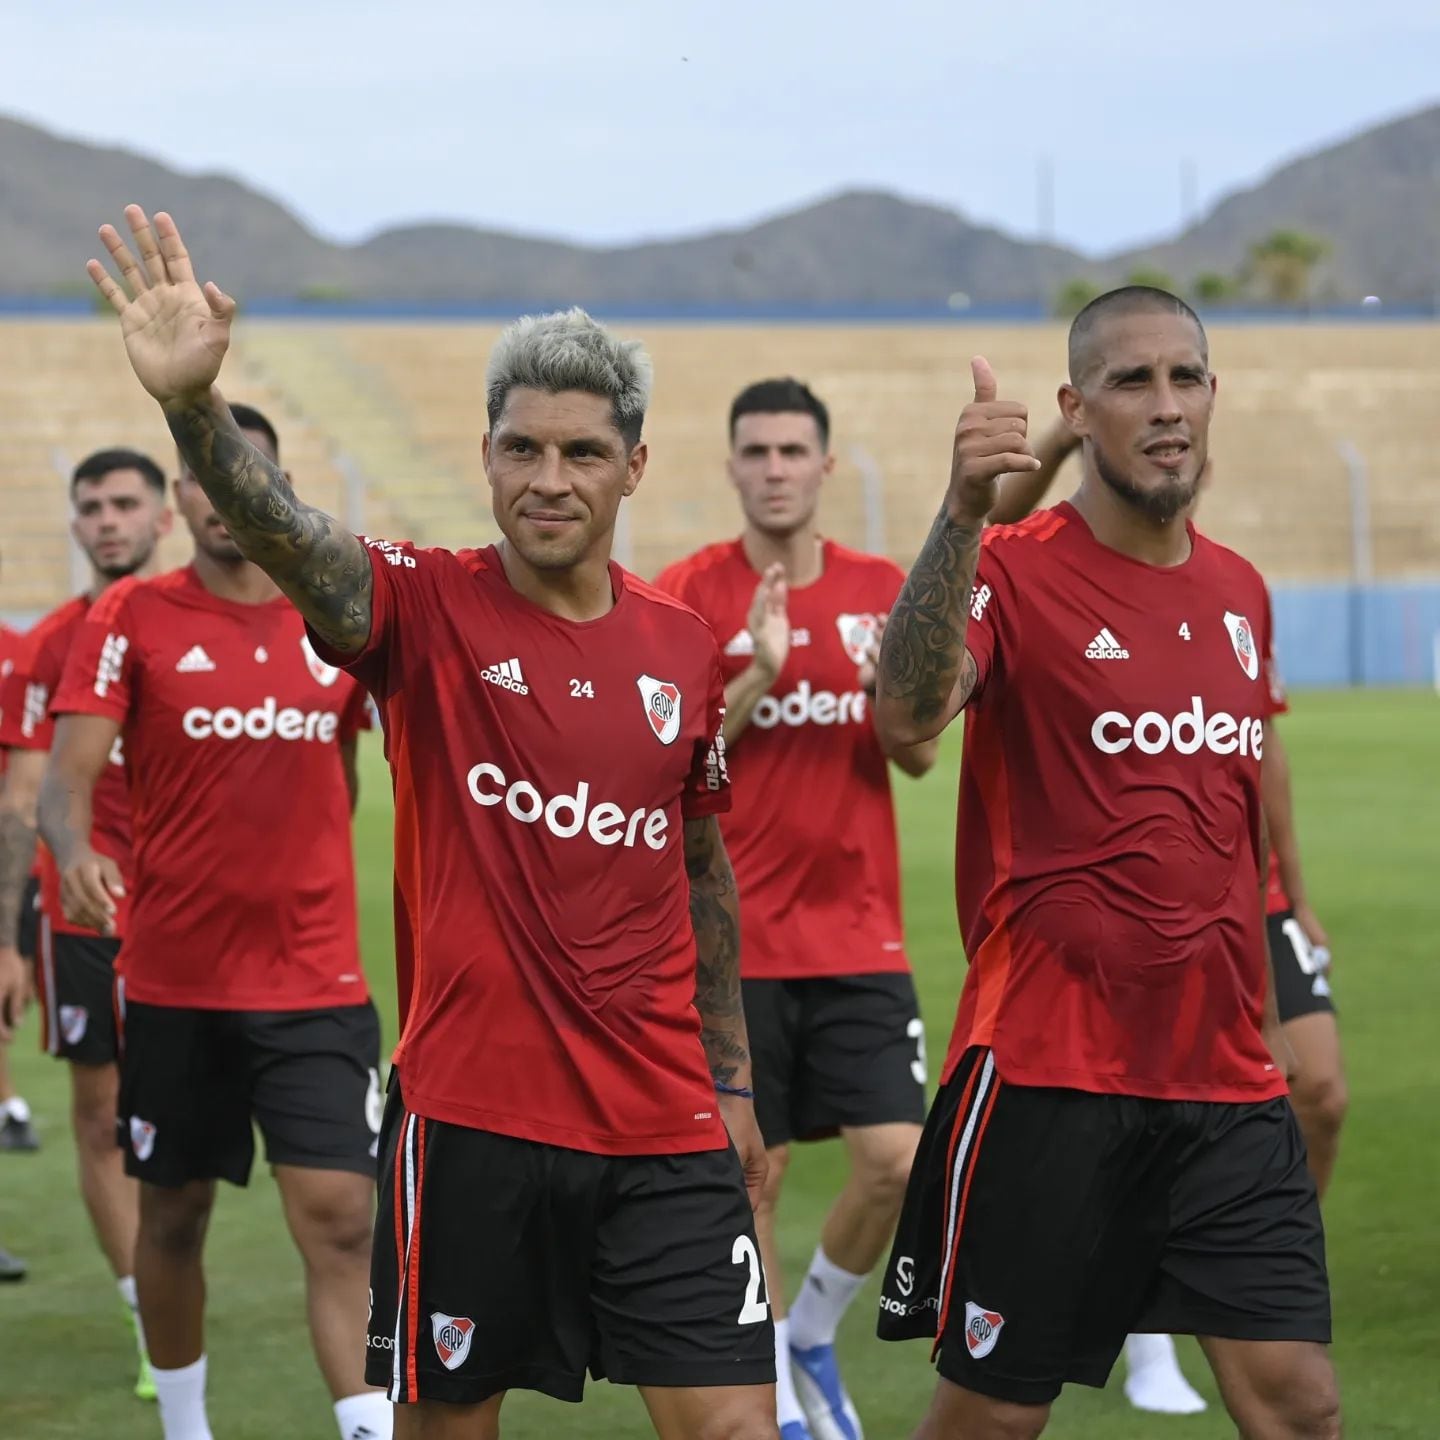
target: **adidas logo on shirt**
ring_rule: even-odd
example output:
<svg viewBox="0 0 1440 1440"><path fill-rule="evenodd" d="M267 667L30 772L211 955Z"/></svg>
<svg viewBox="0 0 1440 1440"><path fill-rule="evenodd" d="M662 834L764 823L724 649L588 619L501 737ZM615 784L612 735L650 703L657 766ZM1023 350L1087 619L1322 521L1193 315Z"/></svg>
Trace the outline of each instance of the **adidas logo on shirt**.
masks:
<svg viewBox="0 0 1440 1440"><path fill-rule="evenodd" d="M189 673L213 671L217 668L213 661L201 646L195 645L178 661L175 668L178 673Z"/></svg>
<svg viewBox="0 0 1440 1440"><path fill-rule="evenodd" d="M485 681L524 696L530 692L528 686L524 681L519 661L516 657L484 668L480 674Z"/></svg>
<svg viewBox="0 0 1440 1440"><path fill-rule="evenodd" d="M1107 627L1102 629L1086 648L1084 657L1096 660L1122 660L1130 658L1130 652L1123 648Z"/></svg>

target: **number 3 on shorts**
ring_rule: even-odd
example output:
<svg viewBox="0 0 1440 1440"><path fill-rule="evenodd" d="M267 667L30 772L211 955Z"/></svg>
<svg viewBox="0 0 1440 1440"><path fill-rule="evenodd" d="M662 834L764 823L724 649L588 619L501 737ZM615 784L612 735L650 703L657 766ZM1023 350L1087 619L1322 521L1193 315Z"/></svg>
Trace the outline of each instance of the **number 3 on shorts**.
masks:
<svg viewBox="0 0 1440 1440"><path fill-rule="evenodd" d="M766 1319L769 1312L767 1300L760 1298L762 1271L760 1259L755 1244L748 1235L740 1235L735 1239L732 1251L732 1263L737 1265L748 1262L749 1272L745 1301L739 1314L737 1324L744 1325L757 1323Z"/></svg>

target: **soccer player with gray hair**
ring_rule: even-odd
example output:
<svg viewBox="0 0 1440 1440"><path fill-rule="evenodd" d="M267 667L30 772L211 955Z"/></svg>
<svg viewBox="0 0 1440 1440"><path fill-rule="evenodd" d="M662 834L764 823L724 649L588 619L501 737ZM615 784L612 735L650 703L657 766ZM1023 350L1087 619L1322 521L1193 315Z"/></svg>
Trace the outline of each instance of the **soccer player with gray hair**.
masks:
<svg viewBox="0 0 1440 1440"><path fill-rule="evenodd" d="M380 705L396 796L396 937L401 1031L380 1143L380 1209L373 1250L367 1381L388 1387L398 1438L492 1440L506 1390L523 1387L578 1402L586 1374L638 1385L661 1440L775 1440L774 1341L750 1203L765 1177L741 995L735 885L716 821L730 801L723 738L724 686L715 639L694 612L624 571L610 559L617 508L643 479L650 366L638 344L619 341L579 311L520 321L502 336L487 371L483 459L502 542L459 553L357 537L297 497L283 472L240 434L216 388L236 304L213 285L199 286L174 221L127 208L135 252L108 225L100 231L127 288L92 260L89 273L118 314L134 372L161 405L185 459L244 555L267 571L305 617L319 656L361 678Z"/></svg>

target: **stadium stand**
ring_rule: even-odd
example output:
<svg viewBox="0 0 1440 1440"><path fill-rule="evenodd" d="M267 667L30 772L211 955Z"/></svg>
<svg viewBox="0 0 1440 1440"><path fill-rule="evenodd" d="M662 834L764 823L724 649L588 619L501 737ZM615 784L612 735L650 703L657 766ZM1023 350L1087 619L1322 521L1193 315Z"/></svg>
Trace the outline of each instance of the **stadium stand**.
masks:
<svg viewBox="0 0 1440 1440"><path fill-rule="evenodd" d="M838 461L826 517L836 539L863 545L868 535L862 467L883 476L883 548L906 563L928 527L943 483L949 435L967 388L969 355L987 354L1006 394L1027 401L1036 427L1050 421L1064 350L1063 327L834 327L647 324L616 328L644 336L656 360L656 393L647 431L653 461L621 547L643 575L735 525L725 474L724 416L732 394L757 376L792 373L806 379L832 407ZM1440 540L1440 345L1431 325L1214 326L1211 355L1223 388L1212 442L1218 481L1206 502L1205 529L1253 559L1272 580L1337 580L1350 573L1351 508L1341 441L1352 442L1368 467L1375 576L1395 579L1435 574ZM363 493L363 525L368 531L435 544L487 543L495 535L480 457L484 365L496 325L253 321L240 327L226 392L273 412L306 498L354 518L354 497ZM0 613L25 616L56 602L70 585L64 485L57 471L100 444L135 443L172 462L168 435L131 374L108 322L26 320L0 326L0 477L5 498Z"/></svg>

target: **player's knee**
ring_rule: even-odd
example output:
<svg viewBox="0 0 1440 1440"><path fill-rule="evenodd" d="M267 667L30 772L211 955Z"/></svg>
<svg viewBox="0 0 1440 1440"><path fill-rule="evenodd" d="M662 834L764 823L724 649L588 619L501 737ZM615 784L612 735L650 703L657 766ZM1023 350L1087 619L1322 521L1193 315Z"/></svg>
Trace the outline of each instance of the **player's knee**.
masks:
<svg viewBox="0 0 1440 1440"><path fill-rule="evenodd" d="M1285 1426L1290 1440L1341 1440L1341 1412L1338 1391L1332 1374L1324 1379L1309 1379L1303 1387L1297 1387L1288 1400L1284 1413Z"/></svg>
<svg viewBox="0 0 1440 1440"><path fill-rule="evenodd" d="M1348 1086L1342 1074L1328 1074L1302 1084L1294 1100L1307 1128L1333 1139L1340 1132L1349 1106Z"/></svg>
<svg viewBox="0 0 1440 1440"><path fill-rule="evenodd" d="M121 1155L116 1138L116 1112L114 1095L108 1098L76 1093L72 1105L72 1122L77 1146L84 1156L93 1160L120 1162Z"/></svg>
<svg viewBox="0 0 1440 1440"><path fill-rule="evenodd" d="M914 1152L912 1147L887 1153L859 1170L859 1177L869 1203L874 1209L899 1211L903 1202L910 1175Z"/></svg>
<svg viewBox="0 0 1440 1440"><path fill-rule="evenodd" d="M778 1440L778 1428L773 1402L768 1388L753 1399L748 1397L709 1415L696 1433L696 1440Z"/></svg>
<svg viewBox="0 0 1440 1440"><path fill-rule="evenodd" d="M297 1229L302 1250L307 1260L315 1263L320 1261L368 1264L372 1241L374 1217L369 1198L369 1188L362 1180L353 1194L327 1194L307 1202L302 1208Z"/></svg>
<svg viewBox="0 0 1440 1440"><path fill-rule="evenodd" d="M172 1259L186 1259L201 1253L211 1205L210 1195L193 1193L189 1189L163 1190L158 1187L147 1187L141 1198L140 1233L145 1244Z"/></svg>
<svg viewBox="0 0 1440 1440"><path fill-rule="evenodd" d="M765 1179L756 1206L757 1220L762 1214L767 1218L773 1214L779 1199L789 1162L790 1154L788 1146L779 1146L767 1150L768 1166Z"/></svg>

